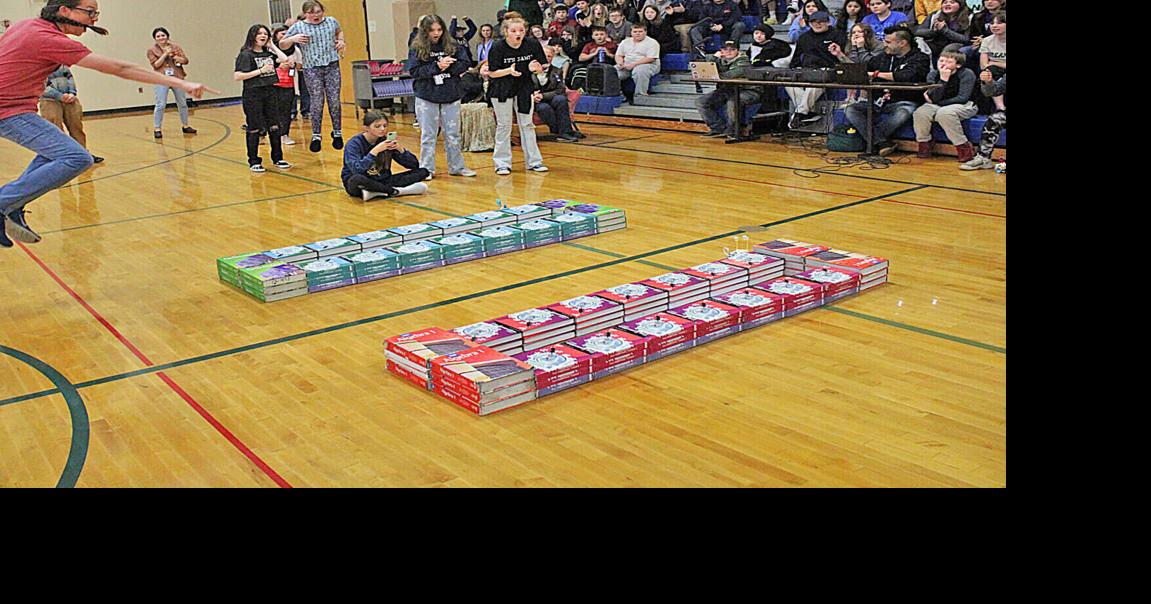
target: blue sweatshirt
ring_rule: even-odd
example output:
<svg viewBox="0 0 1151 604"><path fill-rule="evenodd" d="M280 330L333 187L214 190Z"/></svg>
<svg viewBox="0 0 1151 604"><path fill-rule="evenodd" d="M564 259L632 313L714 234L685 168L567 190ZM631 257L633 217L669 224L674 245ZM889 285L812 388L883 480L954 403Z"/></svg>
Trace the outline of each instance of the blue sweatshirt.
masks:
<svg viewBox="0 0 1151 604"><path fill-rule="evenodd" d="M458 102L463 95L460 77L470 66L466 48L458 43L453 57L457 60L446 70L441 70L437 63L439 59L447 55L443 49L444 45L442 41L431 46L428 60L419 59L415 49L410 50L406 67L413 79L413 93L418 98L432 103L443 104Z"/></svg>
<svg viewBox="0 0 1151 604"><path fill-rule="evenodd" d="M361 133L348 140L344 149L344 158L341 179L345 186L353 174L366 175L373 179L386 184L391 177L390 161L384 155L390 155L390 159L408 170L419 168L419 159L410 152L384 154L379 159L382 165L377 165L377 156L370 154L371 150L381 141L370 143L367 139L365 134Z"/></svg>

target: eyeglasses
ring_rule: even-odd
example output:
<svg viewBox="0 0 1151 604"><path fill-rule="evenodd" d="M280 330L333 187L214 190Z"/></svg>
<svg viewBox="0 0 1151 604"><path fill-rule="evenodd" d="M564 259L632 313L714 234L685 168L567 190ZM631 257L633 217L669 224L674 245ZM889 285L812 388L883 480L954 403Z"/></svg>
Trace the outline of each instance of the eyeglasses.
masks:
<svg viewBox="0 0 1151 604"><path fill-rule="evenodd" d="M89 18L94 19L100 15L100 11L91 8L79 7L68 7L74 10L81 11L88 14Z"/></svg>

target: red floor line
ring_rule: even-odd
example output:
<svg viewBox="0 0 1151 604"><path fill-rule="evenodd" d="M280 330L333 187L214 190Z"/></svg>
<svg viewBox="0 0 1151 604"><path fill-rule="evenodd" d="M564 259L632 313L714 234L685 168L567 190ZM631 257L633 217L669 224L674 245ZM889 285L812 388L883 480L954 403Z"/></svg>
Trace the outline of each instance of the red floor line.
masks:
<svg viewBox="0 0 1151 604"><path fill-rule="evenodd" d="M291 485L262 460L197 402L173 380L161 371L156 375L223 436L229 442L279 486L283 488L291 488ZM16 242L25 253L62 288L139 359L147 366L155 365L142 352L117 330L37 256L22 243Z"/></svg>
<svg viewBox="0 0 1151 604"><path fill-rule="evenodd" d="M880 200L880 201L890 203L914 206L953 212L963 213L989 217L1000 218L1006 219L1005 215L994 214L946 207L927 204L923 204L889 199Z"/></svg>
<svg viewBox="0 0 1151 604"><path fill-rule="evenodd" d="M815 192L850 197L860 199L866 198L867 196L795 186L756 180L744 179L726 175L722 176L714 176L714 178L725 180L737 181L770 186L795 189L808 192ZM702 175L708 176L696 171L681 170L658 166L642 166L640 168L674 172L698 176ZM597 157L596 162L635 167L636 165L606 160ZM550 152L549 151L548 155L580 160L588 158L585 157L573 156Z"/></svg>

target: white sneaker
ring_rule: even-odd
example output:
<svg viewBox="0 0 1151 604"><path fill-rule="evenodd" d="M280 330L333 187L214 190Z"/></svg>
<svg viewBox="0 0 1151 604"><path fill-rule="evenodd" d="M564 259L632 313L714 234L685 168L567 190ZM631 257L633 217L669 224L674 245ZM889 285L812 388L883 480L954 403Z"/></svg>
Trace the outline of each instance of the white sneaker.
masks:
<svg viewBox="0 0 1151 604"><path fill-rule="evenodd" d="M408 186L396 189L397 191L396 196L415 195L425 194L428 190L428 186L422 182L418 182Z"/></svg>
<svg viewBox="0 0 1151 604"><path fill-rule="evenodd" d="M531 171L542 173L548 172L549 170L547 167L541 164L533 167L526 168Z"/></svg>
<svg viewBox="0 0 1151 604"><path fill-rule="evenodd" d="M281 137L281 141L282 145L295 145L296 143L293 139L286 135Z"/></svg>
<svg viewBox="0 0 1151 604"><path fill-rule="evenodd" d="M262 164L255 164L250 166L250 171L254 173L263 173L267 171Z"/></svg>
<svg viewBox="0 0 1151 604"><path fill-rule="evenodd" d="M993 161L980 155L976 155L974 158L960 165L961 170L969 171L983 169L992 169L995 165Z"/></svg>
<svg viewBox="0 0 1151 604"><path fill-rule="evenodd" d="M286 170L291 168L292 164L284 160L279 161L274 163L275 167L282 170Z"/></svg>
<svg viewBox="0 0 1151 604"><path fill-rule="evenodd" d="M478 176L476 172L468 168L464 168L464 169L458 172L449 172L449 175L456 176L473 177Z"/></svg>
<svg viewBox="0 0 1151 604"><path fill-rule="evenodd" d="M362 190L362 197L364 201L369 201L375 198L380 197L387 197L387 193L369 191L365 189L366 190Z"/></svg>
<svg viewBox="0 0 1151 604"><path fill-rule="evenodd" d="M500 176L510 175L510 168L506 167L500 167L495 170L496 174Z"/></svg>

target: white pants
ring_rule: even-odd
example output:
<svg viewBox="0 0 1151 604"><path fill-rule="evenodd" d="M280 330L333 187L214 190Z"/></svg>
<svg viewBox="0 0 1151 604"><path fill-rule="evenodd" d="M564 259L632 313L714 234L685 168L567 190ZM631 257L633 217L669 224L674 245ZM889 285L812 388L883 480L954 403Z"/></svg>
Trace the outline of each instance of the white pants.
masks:
<svg viewBox="0 0 1151 604"><path fill-rule="evenodd" d="M649 86L651 78L660 72L660 62L657 58L656 62L637 65L630 72L616 65L617 74L621 82L634 77L636 86L634 94L645 95L649 94Z"/></svg>
<svg viewBox="0 0 1151 604"><path fill-rule="evenodd" d="M415 98L416 117L421 126L420 167L435 173L435 150L439 132L443 130L449 174L457 174L466 168L461 148L460 123L460 102L439 104Z"/></svg>
<svg viewBox="0 0 1151 604"><path fill-rule="evenodd" d="M824 89L815 88L785 87L785 90L795 107L795 112L799 113L808 114L815 113L815 106L824 93Z"/></svg>
<svg viewBox="0 0 1151 604"><path fill-rule="evenodd" d="M497 124L493 160L496 169L505 168L510 168L512 160L511 139L512 122L514 113L519 126L521 146L524 152L527 167L532 168L543 165L543 159L537 144L535 130L533 122L532 113L523 114L515 111L516 98L510 98L504 101L492 99L492 106L494 110Z"/></svg>
<svg viewBox="0 0 1151 604"><path fill-rule="evenodd" d="M952 144L959 146L969 142L961 121L975 116L979 110L972 101L961 105L950 105L943 107L932 104L925 104L917 108L913 114L913 124L917 142L932 142L932 123L939 123Z"/></svg>

